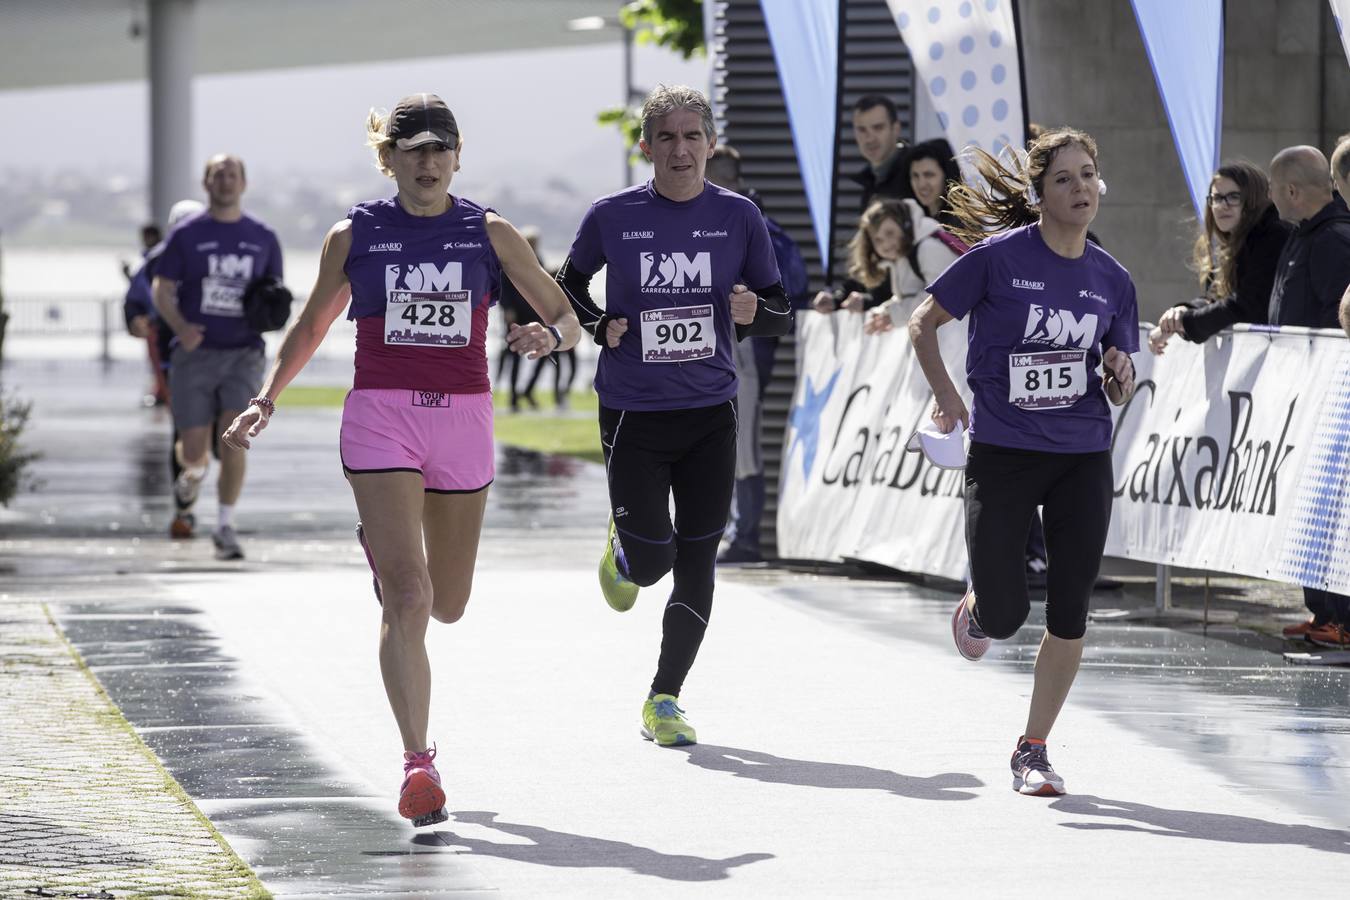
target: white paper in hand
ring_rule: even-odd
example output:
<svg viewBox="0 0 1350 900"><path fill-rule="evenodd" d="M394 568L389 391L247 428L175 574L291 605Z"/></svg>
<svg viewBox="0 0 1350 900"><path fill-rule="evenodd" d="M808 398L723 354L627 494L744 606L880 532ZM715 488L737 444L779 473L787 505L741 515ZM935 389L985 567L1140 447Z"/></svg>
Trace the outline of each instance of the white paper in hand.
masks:
<svg viewBox="0 0 1350 900"><path fill-rule="evenodd" d="M906 450L920 450L934 466L946 469L963 469L966 465L968 445L965 428L959 421L951 432L943 434L934 423L929 422L913 434L906 445Z"/></svg>

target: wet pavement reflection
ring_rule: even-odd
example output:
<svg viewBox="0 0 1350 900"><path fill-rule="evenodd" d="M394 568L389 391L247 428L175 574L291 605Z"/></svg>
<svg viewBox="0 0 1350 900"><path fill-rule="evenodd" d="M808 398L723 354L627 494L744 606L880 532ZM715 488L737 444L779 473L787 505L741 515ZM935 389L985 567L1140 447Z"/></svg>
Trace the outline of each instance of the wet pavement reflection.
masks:
<svg viewBox="0 0 1350 900"><path fill-rule="evenodd" d="M275 894L294 897L331 892L385 894L416 891L427 897L450 898L491 888L467 861L453 852L409 849L406 825L393 814L387 797L375 797L368 785L342 774L340 766L224 652L201 611L189 608L106 601L61 604L56 607L58 623L117 705L177 781Z"/></svg>
<svg viewBox="0 0 1350 900"><path fill-rule="evenodd" d="M1082 666L1064 715L1071 718L1076 708L1096 710L1158 745L1174 749L1218 767L1238 790L1272 797L1288 807L1350 828L1350 669L1290 666L1232 626L1191 627L1185 630L1114 624L1090 623ZM776 593L795 605L823 612L873 636L882 635L898 643L950 644L949 614L960 594L919 587L851 582L845 590L822 590L819 583L776 587ZM981 663L1024 671L1028 689L1035 655L1044 627L1044 617L1033 596L1033 614L1025 627L1010 641L996 642ZM1107 607L1116 602L1109 594L1093 600Z"/></svg>

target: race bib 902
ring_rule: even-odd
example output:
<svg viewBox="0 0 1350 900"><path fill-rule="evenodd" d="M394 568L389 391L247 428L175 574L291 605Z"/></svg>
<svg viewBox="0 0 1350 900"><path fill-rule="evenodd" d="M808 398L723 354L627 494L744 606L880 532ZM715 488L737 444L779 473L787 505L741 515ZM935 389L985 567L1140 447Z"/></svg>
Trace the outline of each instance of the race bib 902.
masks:
<svg viewBox="0 0 1350 900"><path fill-rule="evenodd" d="M642 311L641 319L642 358L644 362L685 362L713 357L717 349L712 305L702 305Z"/></svg>

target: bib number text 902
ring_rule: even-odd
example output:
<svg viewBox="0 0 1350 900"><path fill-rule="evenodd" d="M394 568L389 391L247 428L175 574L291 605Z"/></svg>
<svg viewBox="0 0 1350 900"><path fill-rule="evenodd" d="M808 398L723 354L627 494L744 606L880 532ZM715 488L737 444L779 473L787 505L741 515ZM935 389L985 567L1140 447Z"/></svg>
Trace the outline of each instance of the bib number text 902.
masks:
<svg viewBox="0 0 1350 900"><path fill-rule="evenodd" d="M672 341L678 344L701 341L703 332L701 322L694 321L689 323L676 323L672 325L663 323L656 325L654 330L659 344L666 344Z"/></svg>

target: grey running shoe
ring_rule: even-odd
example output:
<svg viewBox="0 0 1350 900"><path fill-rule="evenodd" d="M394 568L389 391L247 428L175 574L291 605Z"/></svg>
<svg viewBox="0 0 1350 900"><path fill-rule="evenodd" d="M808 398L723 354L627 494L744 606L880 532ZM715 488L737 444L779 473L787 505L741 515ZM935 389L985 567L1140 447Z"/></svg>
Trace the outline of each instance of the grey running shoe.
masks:
<svg viewBox="0 0 1350 900"><path fill-rule="evenodd" d="M175 481L173 488L174 499L179 510L187 510L196 502L203 478L191 478L186 470L181 472Z"/></svg>
<svg viewBox="0 0 1350 900"><path fill-rule="evenodd" d="M1022 737L1012 756L1010 764L1014 776L1013 789L1023 794L1037 796L1052 796L1065 794L1064 780L1053 770L1048 760L1046 745L1044 741Z"/></svg>
<svg viewBox="0 0 1350 900"><path fill-rule="evenodd" d="M234 527L226 525L221 527L214 532L212 537L216 550L216 558L220 560L241 560L245 557L242 548L239 542Z"/></svg>

